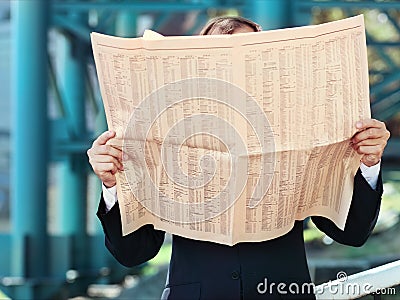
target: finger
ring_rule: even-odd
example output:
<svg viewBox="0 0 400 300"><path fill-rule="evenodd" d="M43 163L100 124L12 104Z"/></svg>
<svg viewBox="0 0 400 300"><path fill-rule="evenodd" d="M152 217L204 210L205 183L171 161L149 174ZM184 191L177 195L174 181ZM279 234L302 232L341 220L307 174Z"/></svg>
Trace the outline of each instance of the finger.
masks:
<svg viewBox="0 0 400 300"><path fill-rule="evenodd" d="M110 181L111 180L115 180L115 174L119 171L115 168L109 171L105 172L103 172L99 173L99 177L102 182Z"/></svg>
<svg viewBox="0 0 400 300"><path fill-rule="evenodd" d="M93 169L95 173L99 176L102 181L108 177L111 173L113 175L118 172L118 168L117 167L114 163L109 162L107 163L100 163L95 165Z"/></svg>
<svg viewBox="0 0 400 300"><path fill-rule="evenodd" d="M370 167L371 166L375 165L375 164L379 163L380 159L381 158L375 155L369 154L371 155L364 155L361 161L366 165Z"/></svg>
<svg viewBox="0 0 400 300"><path fill-rule="evenodd" d="M372 127L370 127L354 135L351 140L354 144L358 143L361 141L369 139L378 139L384 137L386 131L380 128Z"/></svg>
<svg viewBox="0 0 400 300"><path fill-rule="evenodd" d="M382 153L382 149L381 145L375 145L373 146L361 146L356 149L357 153L361 154L362 155L376 155L380 157Z"/></svg>
<svg viewBox="0 0 400 300"><path fill-rule="evenodd" d="M352 147L355 148L357 148L361 146L376 146L380 145L383 147L385 147L387 143L388 142L384 139L381 138L377 139L366 139L361 141L357 143L352 143Z"/></svg>
<svg viewBox="0 0 400 300"><path fill-rule="evenodd" d="M116 134L115 131L107 131L103 133L93 142L93 146L104 145L108 142L107 141L114 137L115 137Z"/></svg>
<svg viewBox="0 0 400 300"><path fill-rule="evenodd" d="M108 155L117 158L118 160L122 160L122 150L116 148L110 145L99 145L92 148L92 152L91 154L92 156L99 155Z"/></svg>
<svg viewBox="0 0 400 300"><path fill-rule="evenodd" d="M361 131L371 127L382 128L382 127L385 128L385 127L384 123L375 119L365 119L357 121L355 125L358 130Z"/></svg>
<svg viewBox="0 0 400 300"><path fill-rule="evenodd" d="M117 166L118 169L123 170L123 164L119 160L112 156L108 155L98 155L89 162L92 164L92 165L106 163L110 163L110 162Z"/></svg>

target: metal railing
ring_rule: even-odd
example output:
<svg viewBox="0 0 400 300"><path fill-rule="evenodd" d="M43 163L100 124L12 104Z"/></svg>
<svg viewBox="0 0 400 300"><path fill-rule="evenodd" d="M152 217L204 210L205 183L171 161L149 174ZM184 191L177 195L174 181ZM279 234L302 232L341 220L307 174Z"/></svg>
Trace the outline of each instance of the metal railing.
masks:
<svg viewBox="0 0 400 300"><path fill-rule="evenodd" d="M373 294L375 298L379 299L384 295L395 295L396 291L395 286L400 285L400 260L348 276L345 272L338 272L336 280L330 281L319 285L315 287L316 299L356 299L366 295Z"/></svg>

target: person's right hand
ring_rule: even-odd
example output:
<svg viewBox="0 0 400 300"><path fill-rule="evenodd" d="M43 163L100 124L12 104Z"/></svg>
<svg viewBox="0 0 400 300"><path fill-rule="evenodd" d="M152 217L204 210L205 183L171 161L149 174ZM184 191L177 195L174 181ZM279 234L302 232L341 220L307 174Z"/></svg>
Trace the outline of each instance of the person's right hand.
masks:
<svg viewBox="0 0 400 300"><path fill-rule="evenodd" d="M107 141L115 137L116 133L113 131L106 131L99 136L93 143L91 148L86 152L89 158L89 162L92 166L93 170L107 188L112 187L116 185L116 179L115 175L119 170L123 170L122 159L122 151L110 145L106 145Z"/></svg>

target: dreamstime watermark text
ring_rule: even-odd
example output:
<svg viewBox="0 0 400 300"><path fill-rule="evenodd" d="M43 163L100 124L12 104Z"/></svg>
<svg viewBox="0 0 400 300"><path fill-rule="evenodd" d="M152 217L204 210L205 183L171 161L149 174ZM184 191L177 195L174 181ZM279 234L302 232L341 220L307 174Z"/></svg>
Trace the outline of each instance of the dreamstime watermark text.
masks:
<svg viewBox="0 0 400 300"><path fill-rule="evenodd" d="M312 294L319 295L327 293L334 295L359 296L368 294L387 295L395 295L397 290L393 287L390 287L382 289L375 289L373 284L366 282L359 283L357 282L347 282L347 274L343 271L337 272L337 280L331 280L326 283L317 286L313 283L308 282L300 283L294 282L290 283L284 282L269 282L267 278L257 284L257 292L260 294L279 294L283 295L288 294L298 295L305 294Z"/></svg>

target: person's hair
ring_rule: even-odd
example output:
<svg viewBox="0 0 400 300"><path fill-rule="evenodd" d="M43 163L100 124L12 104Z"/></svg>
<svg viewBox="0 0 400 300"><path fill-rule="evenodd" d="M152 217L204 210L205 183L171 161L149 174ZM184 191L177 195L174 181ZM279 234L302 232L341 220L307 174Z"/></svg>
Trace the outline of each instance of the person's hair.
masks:
<svg viewBox="0 0 400 300"><path fill-rule="evenodd" d="M212 33L216 30L218 30L218 34L232 34L236 29L241 28L248 26L254 30L254 32L258 32L262 30L260 25L252 21L242 17L236 16L224 16L220 17L217 17L210 20L208 22L203 28L198 35L208 35Z"/></svg>

